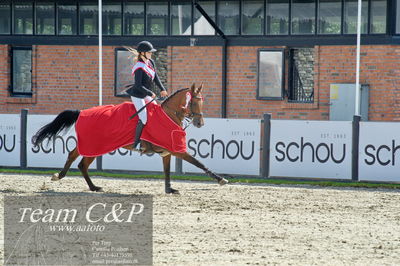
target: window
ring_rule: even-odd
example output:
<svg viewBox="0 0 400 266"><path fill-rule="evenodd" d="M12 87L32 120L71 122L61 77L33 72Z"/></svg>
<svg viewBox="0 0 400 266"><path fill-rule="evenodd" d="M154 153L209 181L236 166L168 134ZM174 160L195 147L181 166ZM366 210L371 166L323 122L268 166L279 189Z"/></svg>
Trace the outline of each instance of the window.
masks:
<svg viewBox="0 0 400 266"><path fill-rule="evenodd" d="M33 5L34 4L26 2L28 3L19 3L14 5L14 29L13 33L16 34L33 34Z"/></svg>
<svg viewBox="0 0 400 266"><path fill-rule="evenodd" d="M341 34L341 22L342 4L342 0L319 0L318 24L318 34Z"/></svg>
<svg viewBox="0 0 400 266"><path fill-rule="evenodd" d="M191 35L191 6L192 8L191 2L172 2L171 7L171 31L172 35Z"/></svg>
<svg viewBox="0 0 400 266"><path fill-rule="evenodd" d="M288 34L289 16L289 0L267 0L267 12L266 29L266 33L270 35L281 35Z"/></svg>
<svg viewBox="0 0 400 266"><path fill-rule="evenodd" d="M397 14L396 17L396 33L399 34L400 34L400 0L397 0L396 5L397 8L396 13Z"/></svg>
<svg viewBox="0 0 400 266"><path fill-rule="evenodd" d="M288 102L297 102L312 103L314 99L314 48L300 48L296 49L290 49L289 54L289 63Z"/></svg>
<svg viewBox="0 0 400 266"><path fill-rule="evenodd" d="M36 34L39 35L54 35L55 33L55 11L54 4L50 3L37 3L35 7L36 9Z"/></svg>
<svg viewBox="0 0 400 266"><path fill-rule="evenodd" d="M293 0L291 5L292 23L292 34L315 34L315 0Z"/></svg>
<svg viewBox="0 0 400 266"><path fill-rule="evenodd" d="M222 1L218 2L218 24L220 28L225 35L238 35L239 33L239 1Z"/></svg>
<svg viewBox="0 0 400 266"><path fill-rule="evenodd" d="M10 34L11 16L10 17L11 11L11 7L9 3L0 3L0 34Z"/></svg>
<svg viewBox="0 0 400 266"><path fill-rule="evenodd" d="M125 49L119 48L120 49L116 49L115 60L115 95L118 96L126 96L127 94L123 92L125 90L125 86L129 84L132 84L134 80L131 73L133 65L134 65L134 55Z"/></svg>
<svg viewBox="0 0 400 266"><path fill-rule="evenodd" d="M149 2L147 5L147 34L150 35L167 35L168 33L168 3L164 2Z"/></svg>
<svg viewBox="0 0 400 266"><path fill-rule="evenodd" d="M247 35L262 35L264 30L264 1L256 0L246 0L242 2L242 34Z"/></svg>
<svg viewBox="0 0 400 266"><path fill-rule="evenodd" d="M144 2L127 2L129 3L125 3L124 10L124 27L125 25L124 31L125 35L144 35L144 20L145 16L144 11Z"/></svg>
<svg viewBox="0 0 400 266"><path fill-rule="evenodd" d="M122 12L120 4L108 4L102 6L102 14L103 12L102 19L102 30L104 35L121 35L122 30L121 27Z"/></svg>
<svg viewBox="0 0 400 266"><path fill-rule="evenodd" d="M77 33L77 6L75 5L58 5L58 34L63 35L76 35Z"/></svg>
<svg viewBox="0 0 400 266"><path fill-rule="evenodd" d="M387 11L386 13L387 7L387 1L385 0L372 0L371 3L371 24L370 33L377 34L386 33L386 29ZM398 17L400 14L397 13Z"/></svg>
<svg viewBox="0 0 400 266"><path fill-rule="evenodd" d="M197 35L215 35L215 31L214 29L200 12L195 7L194 14L194 34ZM208 15L215 23L215 19L216 18L215 13L215 2L213 1L197 1L200 5Z"/></svg>
<svg viewBox="0 0 400 266"><path fill-rule="evenodd" d="M357 27L358 5L358 0L345 0L344 13L344 33L349 34L356 34L357 32ZM363 0L362 3L362 12L361 33L366 34L368 31L368 0Z"/></svg>
<svg viewBox="0 0 400 266"><path fill-rule="evenodd" d="M283 99L284 83L284 73L285 69L284 64L284 49L260 49L258 52L258 74L257 99Z"/></svg>
<svg viewBox="0 0 400 266"><path fill-rule="evenodd" d="M97 35L98 33L98 5L81 4L79 8L80 20L80 34L83 35Z"/></svg>
<svg viewBox="0 0 400 266"><path fill-rule="evenodd" d="M23 95L32 96L32 77L31 73L32 67L32 47L13 47L11 51L12 55L12 80L11 93L13 96L18 95Z"/></svg>

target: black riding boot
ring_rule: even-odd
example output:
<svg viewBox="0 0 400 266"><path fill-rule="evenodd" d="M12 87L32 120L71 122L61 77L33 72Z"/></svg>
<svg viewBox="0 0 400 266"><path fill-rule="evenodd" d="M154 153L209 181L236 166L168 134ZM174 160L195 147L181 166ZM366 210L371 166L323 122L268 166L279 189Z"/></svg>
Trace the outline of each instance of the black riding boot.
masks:
<svg viewBox="0 0 400 266"><path fill-rule="evenodd" d="M137 147L140 143L140 138L144 125L141 120L139 120L136 127L135 133L135 137L133 147L134 149L138 149L138 147Z"/></svg>

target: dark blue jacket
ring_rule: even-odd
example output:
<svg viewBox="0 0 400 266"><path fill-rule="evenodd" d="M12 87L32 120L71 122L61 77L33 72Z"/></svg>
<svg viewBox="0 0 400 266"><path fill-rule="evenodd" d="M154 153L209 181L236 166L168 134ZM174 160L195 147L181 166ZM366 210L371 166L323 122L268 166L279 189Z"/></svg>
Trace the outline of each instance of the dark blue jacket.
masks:
<svg viewBox="0 0 400 266"><path fill-rule="evenodd" d="M153 68L155 72L154 80L152 80L150 76L142 69L141 68L137 69L134 73L134 77L135 79L134 84L129 87L126 91L130 96L133 96L139 98L144 98L147 96L151 96L153 92L151 90L151 83L154 82L160 89L160 90L164 91L166 90L161 82L157 73L155 67L154 61L150 59L150 63Z"/></svg>

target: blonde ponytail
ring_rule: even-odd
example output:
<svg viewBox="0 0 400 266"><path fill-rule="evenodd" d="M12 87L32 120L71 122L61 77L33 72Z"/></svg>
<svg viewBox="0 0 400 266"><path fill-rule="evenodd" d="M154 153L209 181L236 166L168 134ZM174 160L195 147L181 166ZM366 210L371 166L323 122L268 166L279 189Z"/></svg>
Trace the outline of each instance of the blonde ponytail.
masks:
<svg viewBox="0 0 400 266"><path fill-rule="evenodd" d="M133 56L133 63L135 64L139 59L139 52L135 49L131 47L124 46L125 49L129 51L127 52L130 52L131 55L129 56Z"/></svg>

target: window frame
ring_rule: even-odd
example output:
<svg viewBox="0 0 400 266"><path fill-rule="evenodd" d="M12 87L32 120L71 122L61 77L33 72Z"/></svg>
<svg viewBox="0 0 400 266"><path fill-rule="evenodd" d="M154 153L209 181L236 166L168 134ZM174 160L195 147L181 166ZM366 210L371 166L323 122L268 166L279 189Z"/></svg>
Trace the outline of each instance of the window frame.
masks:
<svg viewBox="0 0 400 266"><path fill-rule="evenodd" d="M8 22L9 22L8 33L0 33L0 36L8 36L13 35L13 18L12 13L13 5L11 1L4 1L4 5L8 5L9 8L8 13L9 17L7 18L9 19Z"/></svg>
<svg viewBox="0 0 400 266"><path fill-rule="evenodd" d="M259 100L282 100L284 99L285 91L285 87L286 81L285 83L286 75L285 76L286 68L286 52L285 48L259 48L257 51L257 88L256 99ZM282 71L281 83L280 96L260 96L260 61L261 53L263 52L280 52L282 57L281 61L282 67L281 71Z"/></svg>
<svg viewBox="0 0 400 266"><path fill-rule="evenodd" d="M50 1L52 0L46 1L42 0L44 1L36 1L34 4L34 31L33 35L42 36L53 36L57 34L57 17L56 17L58 13L57 10L57 5L55 1ZM52 5L53 9L53 22L54 32L50 34L38 34L38 26L37 22L38 18L37 13L38 13L37 6L41 4L47 4Z"/></svg>
<svg viewBox="0 0 400 266"><path fill-rule="evenodd" d="M114 96L117 97L128 97L130 96L126 93L118 92L118 85L117 87L118 81L118 72L119 74L118 67L118 52L123 51L129 51L125 48L121 47L118 47L114 49ZM133 84L134 82L133 77L131 83Z"/></svg>
<svg viewBox="0 0 400 266"><path fill-rule="evenodd" d="M10 81L9 88L10 96L13 97L27 97L31 98L33 93L33 89L32 82L33 78L32 77L33 57L33 51L32 46L12 46L10 50L10 58L11 56L10 65ZM30 62L31 66L30 70L31 74L30 80L31 82L30 92L15 92L14 89L14 51L18 51L16 50L30 50L31 52L31 60Z"/></svg>
<svg viewBox="0 0 400 266"><path fill-rule="evenodd" d="M176 37L177 36L193 36L194 32L194 6L191 0L170 0L169 3L169 27L169 35L172 36ZM189 3L190 5L190 33L188 34L173 34L173 23L172 19L173 13L173 5L175 4L179 4L181 3Z"/></svg>

